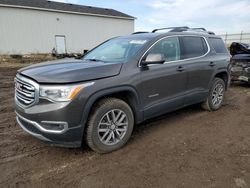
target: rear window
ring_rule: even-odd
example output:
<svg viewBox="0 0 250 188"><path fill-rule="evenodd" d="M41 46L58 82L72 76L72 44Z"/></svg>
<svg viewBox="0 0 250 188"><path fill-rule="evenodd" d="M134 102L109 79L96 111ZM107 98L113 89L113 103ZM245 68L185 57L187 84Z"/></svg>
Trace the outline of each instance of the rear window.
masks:
<svg viewBox="0 0 250 188"><path fill-rule="evenodd" d="M205 38L200 37L190 36L184 36L186 37L182 37L183 48L182 55L182 59L192 58L201 56L207 53L208 49L207 45L204 39Z"/></svg>
<svg viewBox="0 0 250 188"><path fill-rule="evenodd" d="M211 44L216 53L228 53L228 52L226 48L225 44L222 39L218 38L209 38Z"/></svg>

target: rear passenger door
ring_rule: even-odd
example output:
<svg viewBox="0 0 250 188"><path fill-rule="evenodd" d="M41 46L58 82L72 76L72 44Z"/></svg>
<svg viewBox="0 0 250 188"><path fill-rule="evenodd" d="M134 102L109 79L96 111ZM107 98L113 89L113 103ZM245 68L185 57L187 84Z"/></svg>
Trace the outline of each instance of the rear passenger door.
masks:
<svg viewBox="0 0 250 188"><path fill-rule="evenodd" d="M211 61L211 57L209 57L209 50L210 52L209 46L205 37L199 36L180 36L181 46L181 58L185 63L184 67L187 72L188 81L187 84L186 92L185 105L187 105L203 101L206 97L209 87L209 83L212 75L215 70L215 63Z"/></svg>

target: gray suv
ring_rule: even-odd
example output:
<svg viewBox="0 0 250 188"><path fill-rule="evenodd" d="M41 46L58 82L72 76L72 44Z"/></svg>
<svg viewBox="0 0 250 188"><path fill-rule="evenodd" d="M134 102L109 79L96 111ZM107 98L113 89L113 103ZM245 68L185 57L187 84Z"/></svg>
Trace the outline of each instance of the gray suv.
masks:
<svg viewBox="0 0 250 188"><path fill-rule="evenodd" d="M142 32L134 33L128 36L119 37L108 40L87 53L82 59L65 59L33 65L19 70L15 79L15 98L17 121L24 130L37 138L56 145L71 147L80 147L85 141L90 148L99 153L107 153L122 147L129 139L132 133L134 125L156 116L197 103L201 103L203 108L210 111L218 110L222 104L225 92L229 85L230 77L229 68L230 56L221 38L201 28L177 27L179 28L166 28L171 30L163 33L156 30L150 33Z"/></svg>

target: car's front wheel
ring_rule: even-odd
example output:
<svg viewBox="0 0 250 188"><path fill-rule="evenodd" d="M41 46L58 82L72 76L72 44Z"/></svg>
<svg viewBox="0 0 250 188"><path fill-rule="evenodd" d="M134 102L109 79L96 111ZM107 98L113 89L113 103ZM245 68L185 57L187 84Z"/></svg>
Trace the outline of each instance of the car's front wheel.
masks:
<svg viewBox="0 0 250 188"><path fill-rule="evenodd" d="M224 100L225 92L225 81L220 78L215 78L213 81L212 86L209 91L209 95L202 105L203 109L210 111L214 111L219 109L222 105Z"/></svg>
<svg viewBox="0 0 250 188"><path fill-rule="evenodd" d="M93 150L99 153L107 153L118 149L125 145L129 139L132 133L134 125L134 118L133 113L130 107L127 103L122 100L115 98L107 98L98 102L94 107L89 119L86 131L86 140L89 147Z"/></svg>

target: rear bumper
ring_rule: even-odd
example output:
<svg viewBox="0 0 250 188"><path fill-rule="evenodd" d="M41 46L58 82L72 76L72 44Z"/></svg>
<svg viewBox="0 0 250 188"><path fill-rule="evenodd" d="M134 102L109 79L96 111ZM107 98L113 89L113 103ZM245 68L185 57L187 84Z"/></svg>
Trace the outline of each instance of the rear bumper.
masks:
<svg viewBox="0 0 250 188"><path fill-rule="evenodd" d="M26 132L35 137L41 140L49 143L54 145L66 147L81 147L82 141L83 129L81 125L71 128L67 126L63 127L65 128L59 131L51 130L45 128L39 123L35 121L30 120L24 117L17 113L16 114L16 119L21 128Z"/></svg>

